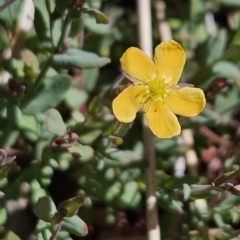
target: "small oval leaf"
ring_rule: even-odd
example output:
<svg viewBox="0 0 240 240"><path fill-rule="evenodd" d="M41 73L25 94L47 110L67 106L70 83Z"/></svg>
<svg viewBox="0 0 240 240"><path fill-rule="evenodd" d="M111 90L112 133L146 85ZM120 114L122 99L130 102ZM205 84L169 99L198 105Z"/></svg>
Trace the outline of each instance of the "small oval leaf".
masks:
<svg viewBox="0 0 240 240"><path fill-rule="evenodd" d="M187 184L183 184L183 191L184 199L186 202L189 198L191 193L191 189L189 185Z"/></svg>
<svg viewBox="0 0 240 240"><path fill-rule="evenodd" d="M66 134L66 127L60 114L56 109L50 108L46 113L45 111L46 122L46 126L49 132L57 135L58 136L64 136L62 135Z"/></svg>
<svg viewBox="0 0 240 240"><path fill-rule="evenodd" d="M100 57L94 53L89 52L77 49L69 49L66 53L62 54L55 54L53 57L52 62L55 67L64 68L68 69L71 68L78 68L83 69L101 67L109 63L111 59L104 57Z"/></svg>
<svg viewBox="0 0 240 240"><path fill-rule="evenodd" d="M43 196L44 197L40 197L34 207L34 211L38 218L46 222L51 222L54 215L57 211L56 207L54 203L49 197Z"/></svg>
<svg viewBox="0 0 240 240"><path fill-rule="evenodd" d="M102 24L108 24L110 22L107 16L103 13L96 9L90 8L83 8L82 11L83 12L87 14L91 15L95 17L97 23Z"/></svg>
<svg viewBox="0 0 240 240"><path fill-rule="evenodd" d="M74 234L78 236L83 236L87 235L88 231L88 229L86 223L81 219L77 216L73 216L69 218L64 218L62 225L61 230L64 230L70 233Z"/></svg>
<svg viewBox="0 0 240 240"><path fill-rule="evenodd" d="M29 104L25 107L24 112L31 115L46 111L48 109L55 106L63 99L64 95L68 89L71 85L71 83L70 78L66 75L57 75L53 77L48 79L46 79L36 92L34 97Z"/></svg>

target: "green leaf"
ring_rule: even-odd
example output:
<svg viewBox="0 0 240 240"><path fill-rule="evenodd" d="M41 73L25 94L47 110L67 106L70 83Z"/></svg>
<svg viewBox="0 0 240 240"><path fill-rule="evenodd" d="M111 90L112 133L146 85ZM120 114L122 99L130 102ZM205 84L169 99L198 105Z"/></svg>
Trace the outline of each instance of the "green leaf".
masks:
<svg viewBox="0 0 240 240"><path fill-rule="evenodd" d="M51 167L47 165L45 166L43 166L40 171L40 177L47 177L51 178L53 174L53 170L52 167Z"/></svg>
<svg viewBox="0 0 240 240"><path fill-rule="evenodd" d="M69 151L73 156L73 157L80 158L83 162L88 161L92 159L94 155L94 153L93 149L89 146L85 146L81 144L77 144L73 146L68 149Z"/></svg>
<svg viewBox="0 0 240 240"><path fill-rule="evenodd" d="M239 67L235 64L228 61L220 61L216 63L215 63L213 67L213 73L214 73L218 76L229 78L234 80L238 80L240 75L240 72Z"/></svg>
<svg viewBox="0 0 240 240"><path fill-rule="evenodd" d="M82 8L82 12L93 16L95 17L97 23L106 24L108 24L110 22L108 18L105 14L100 11L96 9L90 8Z"/></svg>
<svg viewBox="0 0 240 240"><path fill-rule="evenodd" d="M233 7L239 7L240 5L240 1L238 0L219 0L220 3L226 6Z"/></svg>
<svg viewBox="0 0 240 240"><path fill-rule="evenodd" d="M220 118L219 114L216 112L212 110L205 108L201 113L200 115L193 117L189 119L189 126L183 126L186 127L192 127L192 124L197 125L205 125L214 124L218 122Z"/></svg>
<svg viewBox="0 0 240 240"><path fill-rule="evenodd" d="M54 215L57 211L56 207L54 203L49 197L43 196L44 197L40 197L34 207L34 211L38 218L46 222L51 222L54 216Z"/></svg>
<svg viewBox="0 0 240 240"><path fill-rule="evenodd" d="M225 49L227 42L227 31L225 30L221 30L218 35L214 37L209 40L207 50L208 48L207 55L207 62L210 64L214 61L218 59L223 53Z"/></svg>
<svg viewBox="0 0 240 240"><path fill-rule="evenodd" d="M162 185L165 190L173 190L177 188L182 188L182 185L186 183L189 184L194 184L198 182L198 178L196 178L192 176L188 175L187 175L180 177L176 177L166 178L161 185Z"/></svg>
<svg viewBox="0 0 240 240"><path fill-rule="evenodd" d="M7 103L7 118L16 123L21 120L22 117L22 113L20 109L16 106L10 103Z"/></svg>
<svg viewBox="0 0 240 240"><path fill-rule="evenodd" d="M23 114L22 118L17 122L17 124L18 128L22 131L26 138L31 140L34 141L38 139L38 124L35 117Z"/></svg>
<svg viewBox="0 0 240 240"><path fill-rule="evenodd" d="M52 31L52 41L55 47L57 47L57 45L59 41L60 37L62 33L62 19L56 19L53 24Z"/></svg>
<svg viewBox="0 0 240 240"><path fill-rule="evenodd" d="M221 184L226 183L231 180L237 176L239 176L240 174L240 168L234 171L224 173L214 181L214 182L216 186L220 186Z"/></svg>
<svg viewBox="0 0 240 240"><path fill-rule="evenodd" d="M141 197L138 186L137 182L133 181L132 181L125 184L124 187L123 191L120 197L120 200L125 206L135 208L139 203L141 199Z"/></svg>
<svg viewBox="0 0 240 240"><path fill-rule="evenodd" d="M46 6L45 1L34 0L35 11L34 18L34 25L36 33L39 39L41 44L48 46L48 47L51 46L50 43L51 39L50 38L50 29L48 13Z"/></svg>
<svg viewBox="0 0 240 240"><path fill-rule="evenodd" d="M24 62L21 60L16 59L12 59L10 63L11 65L12 71L13 69L13 73L16 77L23 78L25 76L24 71Z"/></svg>
<svg viewBox="0 0 240 240"><path fill-rule="evenodd" d="M208 206L206 200L204 199L198 199L200 200L196 200L194 206L194 210L195 214L198 218L198 219L202 221L206 224L207 224L208 220L209 222L210 216L210 211L208 210Z"/></svg>
<svg viewBox="0 0 240 240"><path fill-rule="evenodd" d="M58 233L57 240L73 240L73 238L69 236L71 235L67 232L65 231L61 231Z"/></svg>
<svg viewBox="0 0 240 240"><path fill-rule="evenodd" d="M13 162L16 158L17 157L13 156L11 157L7 157L4 162L1 163L0 170L0 178L2 178L6 177L11 168L12 168Z"/></svg>
<svg viewBox="0 0 240 240"><path fill-rule="evenodd" d="M84 19L84 24L86 28L90 31L99 35L105 35L103 39L102 37L100 41L104 41L104 38L107 37L107 35L113 35L113 30L112 32L113 26L114 26L118 24L119 18L120 20L123 14L124 14L124 10L121 8L117 7L108 12L108 18L112 20L111 21L109 24L97 24L95 19L91 16L87 15ZM129 31L126 29L124 29L124 30L121 34L121 36L123 36L126 32L124 31ZM94 39L96 39L96 35L93 35ZM94 1L95 4L98 1ZM95 41L96 43L96 40Z"/></svg>
<svg viewBox="0 0 240 240"><path fill-rule="evenodd" d="M25 64L25 73L26 73L34 78L39 72L39 64L38 59L35 54L31 51L27 49L23 49L20 53L20 56L22 60Z"/></svg>
<svg viewBox="0 0 240 240"><path fill-rule="evenodd" d="M138 161L142 160L142 156L133 151L131 151L127 150L123 151L113 148L109 148L111 149L106 150L106 157L110 158L110 159L118 161L124 164L125 164L129 163L133 161L136 162L140 162Z"/></svg>
<svg viewBox="0 0 240 240"><path fill-rule="evenodd" d="M8 230L5 234L5 236L4 240L6 239L7 240L21 240L19 236L17 236L14 232L9 230L9 232Z"/></svg>
<svg viewBox="0 0 240 240"><path fill-rule="evenodd" d="M52 108L53 109L49 109L46 113L45 111L46 122L46 126L49 132L57 135L58 136L64 136L62 135L66 134L66 127L64 122L60 114L57 110Z"/></svg>
<svg viewBox="0 0 240 240"><path fill-rule="evenodd" d="M65 217L71 217L77 214L77 213L79 209L85 202L85 200L80 196L76 196L76 197L66 200L62 202L58 205L58 211Z"/></svg>
<svg viewBox="0 0 240 240"><path fill-rule="evenodd" d="M87 92L92 92L94 90L97 83L97 82L99 75L99 69L97 68L93 69L89 69L83 70L83 78L84 86Z"/></svg>
<svg viewBox="0 0 240 240"><path fill-rule="evenodd" d="M109 58L101 57L93 53L88 52L81 50L71 48L73 49L69 49L66 53L62 54L54 54L52 62L55 67L70 69L68 68L78 68L82 69L93 68L101 67L109 63L110 59Z"/></svg>
<svg viewBox="0 0 240 240"><path fill-rule="evenodd" d="M191 194L191 189L189 185L187 184L183 184L183 191L184 199L186 202L189 198Z"/></svg>
<svg viewBox="0 0 240 240"><path fill-rule="evenodd" d="M4 208L0 208L0 224L1 226L6 223L8 217L7 210Z"/></svg>
<svg viewBox="0 0 240 240"><path fill-rule="evenodd" d="M108 203L109 202L113 200L118 196L121 194L122 186L123 185L119 182L114 182L107 190L105 195L105 199ZM122 198L124 197L123 195Z"/></svg>
<svg viewBox="0 0 240 240"><path fill-rule="evenodd" d="M0 197L1 201L5 196L5 193L1 191L0 192Z"/></svg>
<svg viewBox="0 0 240 240"><path fill-rule="evenodd" d="M11 170L12 166L11 164L4 167L1 167L0 170L0 179L5 178L3 177L7 177L8 172Z"/></svg>
<svg viewBox="0 0 240 240"><path fill-rule="evenodd" d="M223 214L221 214L217 212L216 211L213 215L213 218L217 226L221 228L227 230L225 231L230 231L232 229L230 225L225 223L224 219L222 215Z"/></svg>
<svg viewBox="0 0 240 240"><path fill-rule="evenodd" d="M85 131L84 132L80 132L79 137L79 142L86 145L92 144L102 133L102 130L98 129L90 130L92 129L85 129Z"/></svg>
<svg viewBox="0 0 240 240"><path fill-rule="evenodd" d="M88 98L88 94L83 90L81 90L74 86L71 86L67 92L66 91L65 99L67 106L74 110L78 109L86 102Z"/></svg>
<svg viewBox="0 0 240 240"><path fill-rule="evenodd" d="M61 230L64 230L72 234L74 234L78 236L83 236L87 235L88 231L88 229L86 223L81 219L77 216L75 216L68 218L64 218L62 225Z"/></svg>
<svg viewBox="0 0 240 240"><path fill-rule="evenodd" d="M75 38L79 33L79 29L81 29L84 21L82 20L84 19L79 18L81 19L77 18L79 19L74 19L71 21L69 36L71 38Z"/></svg>
<svg viewBox="0 0 240 240"><path fill-rule="evenodd" d="M167 191L163 190L165 189L160 189L157 193L157 199L160 206L164 208L168 211L172 212L177 211L182 212L182 205L183 205L181 201L176 200L176 197Z"/></svg>
<svg viewBox="0 0 240 240"><path fill-rule="evenodd" d="M219 209L219 212L226 212L234 208L232 207L235 206L239 206L240 202L240 200L239 196L229 196L227 199L223 200L219 206L218 205Z"/></svg>
<svg viewBox="0 0 240 240"><path fill-rule="evenodd" d="M8 135L3 137L4 139L4 143L0 146L3 148L13 146L16 142L16 141L20 134L19 130L15 130L13 129L8 132ZM1 120L0 121L0 126L3 123L2 127L3 129L5 125L6 127L9 122L9 120L3 119Z"/></svg>
<svg viewBox="0 0 240 240"><path fill-rule="evenodd" d="M197 200L196 199L210 198L217 195L219 192L217 190L216 191L212 185L204 185L195 184L191 185L191 199Z"/></svg>
<svg viewBox="0 0 240 240"><path fill-rule="evenodd" d="M0 27L0 53L2 53L6 48L8 44L7 32L6 31L1 25Z"/></svg>
<svg viewBox="0 0 240 240"><path fill-rule="evenodd" d="M46 111L48 109L51 107L54 107L63 99L64 95L70 86L71 84L69 77L65 75L60 75L52 78L46 79L40 87L36 94L34 99L28 104L24 110L25 113L30 114L34 114Z"/></svg>
<svg viewBox="0 0 240 240"><path fill-rule="evenodd" d="M5 23L3 24L5 25L6 23L6 29L10 28L11 27L15 24L19 17L19 9L21 8L22 2L23 1L14 1L13 3L8 6L5 10L0 13L0 21ZM0 5L2 5L6 2L5 0L1 0L0 3Z"/></svg>
<svg viewBox="0 0 240 240"><path fill-rule="evenodd" d="M117 136L111 135L110 134L107 138L110 140L112 140L115 145L121 145L123 143L123 139Z"/></svg>
<svg viewBox="0 0 240 240"><path fill-rule="evenodd" d="M156 139L155 146L157 150L158 151L162 154L168 154L171 150L171 154L182 154L185 150L185 146L181 144L178 143L176 139Z"/></svg>
<svg viewBox="0 0 240 240"><path fill-rule="evenodd" d="M69 1L65 0L57 0L55 1L56 5L56 8L58 12L62 14L67 10L69 3Z"/></svg>
<svg viewBox="0 0 240 240"><path fill-rule="evenodd" d="M218 94L214 100L214 104L215 110L221 113L225 113L223 112L228 111L231 109L239 103L239 90L235 88L231 89L233 90L228 91L224 94ZM226 113L229 115L229 112Z"/></svg>

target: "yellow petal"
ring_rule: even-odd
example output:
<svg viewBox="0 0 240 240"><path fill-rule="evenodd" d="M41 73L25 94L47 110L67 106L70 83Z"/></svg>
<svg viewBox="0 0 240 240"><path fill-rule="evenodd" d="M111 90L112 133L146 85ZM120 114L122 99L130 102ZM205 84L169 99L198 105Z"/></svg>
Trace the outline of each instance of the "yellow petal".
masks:
<svg viewBox="0 0 240 240"><path fill-rule="evenodd" d="M198 115L203 109L205 107L206 101L204 94L202 90L198 88L193 88L185 87L178 90L171 91L168 96L166 100L166 105L176 114L188 117L190 117Z"/></svg>
<svg viewBox="0 0 240 240"><path fill-rule="evenodd" d="M156 47L155 49L154 60L159 77L165 80L165 82L170 84L170 86L174 85L179 81L185 63L185 59L186 59L185 53L180 44L172 40L168 40L168 41L163 42Z"/></svg>
<svg viewBox="0 0 240 240"><path fill-rule="evenodd" d="M153 61L149 56L139 49L134 47L128 48L121 58L120 61L122 69L125 73L131 77L138 79L139 81L146 82L151 79L156 78L157 74L155 66Z"/></svg>
<svg viewBox="0 0 240 240"><path fill-rule="evenodd" d="M133 121L135 119L137 111L141 108L140 100L141 102L141 96L145 91L146 86L143 84L133 84L128 87L115 98L112 103L113 110L114 114L119 121L124 123L128 123Z"/></svg>
<svg viewBox="0 0 240 240"><path fill-rule="evenodd" d="M151 104L148 110L145 114L146 119L150 128L154 135L155 135L160 138L170 138L176 135L180 135L181 128L177 118L167 107L166 105L158 104L159 105L153 104Z"/></svg>

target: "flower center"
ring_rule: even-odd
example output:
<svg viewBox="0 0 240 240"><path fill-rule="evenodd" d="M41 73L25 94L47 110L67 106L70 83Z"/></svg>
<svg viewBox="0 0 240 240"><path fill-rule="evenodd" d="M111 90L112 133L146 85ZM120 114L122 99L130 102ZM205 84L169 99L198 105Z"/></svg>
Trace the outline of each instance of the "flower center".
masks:
<svg viewBox="0 0 240 240"><path fill-rule="evenodd" d="M155 80L151 80L147 83L148 87L149 94L152 100L157 101L163 101L165 97L166 99L167 93L167 86L165 82L163 80L159 79L153 79Z"/></svg>

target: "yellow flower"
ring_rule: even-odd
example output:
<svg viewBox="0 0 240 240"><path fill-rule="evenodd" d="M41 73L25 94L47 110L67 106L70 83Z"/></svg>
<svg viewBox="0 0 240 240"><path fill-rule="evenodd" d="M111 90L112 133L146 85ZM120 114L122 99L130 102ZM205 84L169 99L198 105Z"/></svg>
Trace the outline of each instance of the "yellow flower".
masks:
<svg viewBox="0 0 240 240"><path fill-rule="evenodd" d="M138 48L132 47L126 50L120 60L121 65L124 75L134 83L128 87L123 91L114 99L112 104L114 113L116 117L120 122L127 123L132 122L135 118L138 111L142 108L146 119L150 128L155 135L160 138L168 138L180 134L181 128L177 118L175 114L190 117L198 115L203 110L206 102L204 94L202 90L185 84L177 84L180 78L186 59L184 51L179 43L172 40L168 40L158 45L155 50L154 58L152 59Z"/></svg>

